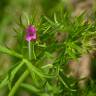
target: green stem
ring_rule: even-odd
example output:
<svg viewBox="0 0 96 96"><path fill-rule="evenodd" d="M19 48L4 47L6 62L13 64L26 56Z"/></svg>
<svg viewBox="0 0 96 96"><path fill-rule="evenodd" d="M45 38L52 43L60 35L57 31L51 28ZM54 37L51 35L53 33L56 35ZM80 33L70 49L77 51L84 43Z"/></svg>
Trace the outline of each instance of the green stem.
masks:
<svg viewBox="0 0 96 96"><path fill-rule="evenodd" d="M33 77L33 72L37 74L38 76L43 77L44 76L38 68L37 68L33 65L32 64L32 63L25 59L23 59L30 72L32 77Z"/></svg>
<svg viewBox="0 0 96 96"><path fill-rule="evenodd" d="M32 63L25 59L23 59L30 72L30 73L33 78L33 72L39 76L41 78L45 78L43 77L48 78L52 78L53 76L54 75L50 75L44 74L42 70L34 66Z"/></svg>
<svg viewBox="0 0 96 96"><path fill-rule="evenodd" d="M34 47L34 43L33 46L33 51L34 59L36 60L35 50Z"/></svg>
<svg viewBox="0 0 96 96"><path fill-rule="evenodd" d="M29 40L28 45L28 50L29 52L28 51L29 55L29 60L31 60L31 42Z"/></svg>
<svg viewBox="0 0 96 96"><path fill-rule="evenodd" d="M26 78L28 76L29 72L30 71L26 70L19 79L15 84L10 92L8 96L14 96L14 95L21 84Z"/></svg>

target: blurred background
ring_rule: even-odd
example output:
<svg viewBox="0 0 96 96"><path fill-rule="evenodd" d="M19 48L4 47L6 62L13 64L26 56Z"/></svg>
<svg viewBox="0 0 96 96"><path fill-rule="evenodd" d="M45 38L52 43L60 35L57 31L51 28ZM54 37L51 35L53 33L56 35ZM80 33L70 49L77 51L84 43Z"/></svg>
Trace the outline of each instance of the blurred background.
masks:
<svg viewBox="0 0 96 96"><path fill-rule="evenodd" d="M15 48L15 47L17 43L15 36L16 33L15 33L13 29L16 25L15 25L18 20L18 18L23 14L21 13L26 12L30 15L34 15L36 20L38 22L41 16L44 15L45 15L51 19L55 11L55 13L59 13L61 11L71 11L72 16L79 16L82 12L86 11L86 17L94 19L94 14L96 14L96 0L0 0L0 44L2 44L10 48ZM11 58L5 54L3 55L0 54L0 79L4 73L5 74L8 70L11 64ZM0 90L0 96L5 96L4 94L6 90ZM30 96L28 95L19 95L22 96ZM25 94L27 93L23 93L21 94Z"/></svg>

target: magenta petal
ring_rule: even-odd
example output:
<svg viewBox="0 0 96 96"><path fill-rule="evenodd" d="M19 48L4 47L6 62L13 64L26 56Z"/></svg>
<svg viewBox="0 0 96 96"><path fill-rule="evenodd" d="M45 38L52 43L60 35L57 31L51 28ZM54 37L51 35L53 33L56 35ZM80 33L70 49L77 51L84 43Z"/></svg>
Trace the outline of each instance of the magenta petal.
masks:
<svg viewBox="0 0 96 96"><path fill-rule="evenodd" d="M36 28L33 26L31 25L30 24L26 30L26 32L31 33L31 32L34 33L36 32Z"/></svg>
<svg viewBox="0 0 96 96"><path fill-rule="evenodd" d="M34 41L36 38L36 34L35 34L31 36Z"/></svg>
<svg viewBox="0 0 96 96"><path fill-rule="evenodd" d="M32 37L30 36L26 36L26 39L28 42L32 40Z"/></svg>
<svg viewBox="0 0 96 96"><path fill-rule="evenodd" d="M36 34L32 35L28 35L27 34L26 39L28 42L32 40L36 40Z"/></svg>
<svg viewBox="0 0 96 96"><path fill-rule="evenodd" d="M26 39L28 42L32 40L36 40L36 28L33 26L31 25L30 24L26 30L27 34L26 32Z"/></svg>

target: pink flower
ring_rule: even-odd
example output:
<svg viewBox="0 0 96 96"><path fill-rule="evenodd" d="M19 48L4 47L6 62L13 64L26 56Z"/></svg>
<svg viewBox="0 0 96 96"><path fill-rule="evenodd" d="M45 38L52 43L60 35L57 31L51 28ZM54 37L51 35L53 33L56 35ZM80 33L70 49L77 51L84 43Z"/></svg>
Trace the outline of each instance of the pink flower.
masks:
<svg viewBox="0 0 96 96"><path fill-rule="evenodd" d="M26 30L26 39L28 42L32 40L36 40L37 36L36 35L36 29L33 25L29 25Z"/></svg>

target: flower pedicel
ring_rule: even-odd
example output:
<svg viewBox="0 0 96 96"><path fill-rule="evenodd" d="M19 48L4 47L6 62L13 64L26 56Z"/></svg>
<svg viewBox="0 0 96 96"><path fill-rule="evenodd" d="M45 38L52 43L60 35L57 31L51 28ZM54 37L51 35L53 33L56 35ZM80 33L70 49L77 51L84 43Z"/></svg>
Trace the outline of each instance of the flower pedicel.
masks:
<svg viewBox="0 0 96 96"><path fill-rule="evenodd" d="M28 47L29 53L28 51L29 55L29 60L31 60L31 46L30 42L36 40L37 36L36 35L36 29L33 25L29 25L26 30L26 41L28 41ZM34 49L34 44L33 46L33 51Z"/></svg>

